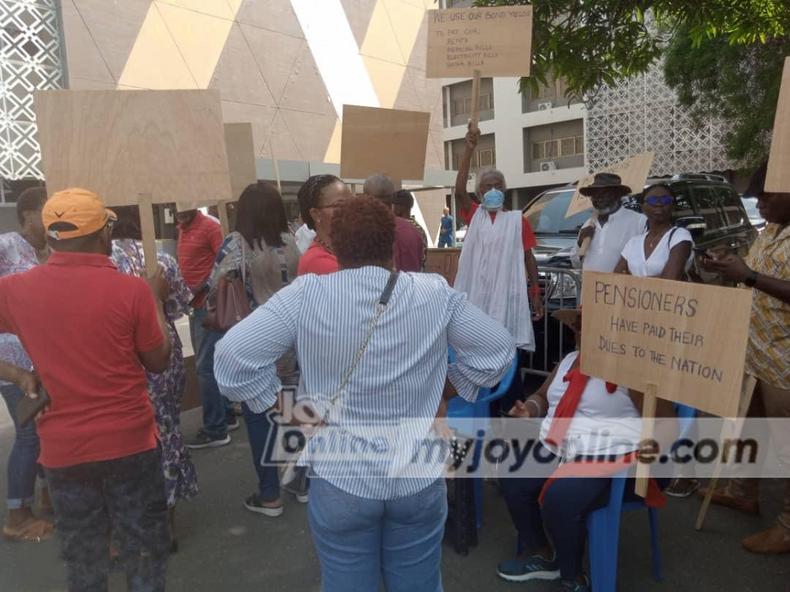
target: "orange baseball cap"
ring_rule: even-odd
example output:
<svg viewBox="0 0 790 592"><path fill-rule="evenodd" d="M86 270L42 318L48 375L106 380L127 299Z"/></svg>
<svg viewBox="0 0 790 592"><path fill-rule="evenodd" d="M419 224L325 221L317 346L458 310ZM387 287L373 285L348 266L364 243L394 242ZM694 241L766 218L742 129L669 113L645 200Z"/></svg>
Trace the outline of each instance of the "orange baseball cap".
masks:
<svg viewBox="0 0 790 592"><path fill-rule="evenodd" d="M76 238L90 235L102 229L108 222L117 220L116 214L111 210L106 208L100 197L94 193L80 188L69 188L56 193L46 201L42 211L43 223L48 235L56 240ZM58 222L70 224L76 228L72 230L50 230L50 226Z"/></svg>

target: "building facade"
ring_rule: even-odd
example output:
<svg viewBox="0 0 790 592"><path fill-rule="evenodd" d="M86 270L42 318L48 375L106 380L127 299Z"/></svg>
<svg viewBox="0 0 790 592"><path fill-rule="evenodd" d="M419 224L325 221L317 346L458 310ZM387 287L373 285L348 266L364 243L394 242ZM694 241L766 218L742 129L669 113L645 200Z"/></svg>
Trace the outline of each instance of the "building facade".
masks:
<svg viewBox="0 0 790 592"><path fill-rule="evenodd" d="M444 171L443 124L441 81L425 79L426 10L435 6L431 0L0 0L3 45L0 59L2 82L0 176L13 186L43 177L32 109L32 92L37 89L218 89L221 94L224 121L252 123L259 178L274 180L276 167L293 213L295 190L310 174L339 171L342 107L347 104L428 112L432 114L426 161L425 185L447 185L453 177ZM445 195L417 193L422 215L437 227ZM7 62L13 65L10 75L17 78L25 71L22 95L10 103ZM13 143L8 143L9 129L14 129Z"/></svg>

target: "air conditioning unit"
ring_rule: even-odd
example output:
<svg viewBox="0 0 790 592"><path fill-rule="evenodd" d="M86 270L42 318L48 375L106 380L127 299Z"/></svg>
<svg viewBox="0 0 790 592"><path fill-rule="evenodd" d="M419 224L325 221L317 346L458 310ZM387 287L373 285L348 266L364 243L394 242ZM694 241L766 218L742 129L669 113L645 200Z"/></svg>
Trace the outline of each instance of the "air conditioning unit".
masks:
<svg viewBox="0 0 790 592"><path fill-rule="evenodd" d="M553 161L545 161L540 163L540 171L543 172L553 171L557 169L557 164Z"/></svg>
<svg viewBox="0 0 790 592"><path fill-rule="evenodd" d="M553 103L549 101L550 102L542 102L538 104L538 110L540 111L551 110L553 107Z"/></svg>

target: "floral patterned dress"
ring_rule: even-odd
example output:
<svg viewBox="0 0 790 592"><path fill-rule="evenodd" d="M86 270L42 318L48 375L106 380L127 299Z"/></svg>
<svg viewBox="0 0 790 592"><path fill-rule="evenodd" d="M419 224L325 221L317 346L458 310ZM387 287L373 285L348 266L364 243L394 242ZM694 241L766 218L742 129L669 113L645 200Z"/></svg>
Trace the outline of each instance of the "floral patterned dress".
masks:
<svg viewBox="0 0 790 592"><path fill-rule="evenodd" d="M21 234L15 232L0 235L0 277L28 271L39 264L35 250ZM0 333L0 361L28 370L32 370L33 364L16 336L8 333ZM10 384L0 380L0 386Z"/></svg>
<svg viewBox="0 0 790 592"><path fill-rule="evenodd" d="M173 507L177 500L186 500L195 496L198 491L196 471L182 437L180 426L181 405L186 383L186 374L181 344L174 322L188 311L189 303L193 297L182 276L174 257L159 252L158 260L163 269L171 291L165 306L165 315L169 330L172 350L169 368L162 374L147 373L149 392L157 423L162 450L162 462L168 507ZM122 273L145 278L145 265L142 244L130 239L113 240L112 260Z"/></svg>

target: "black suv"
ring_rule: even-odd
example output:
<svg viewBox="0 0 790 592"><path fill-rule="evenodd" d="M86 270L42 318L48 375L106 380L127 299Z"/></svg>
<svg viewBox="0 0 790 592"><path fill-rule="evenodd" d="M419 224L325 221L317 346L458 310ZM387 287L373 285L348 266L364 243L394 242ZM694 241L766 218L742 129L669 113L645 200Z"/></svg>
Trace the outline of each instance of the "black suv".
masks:
<svg viewBox="0 0 790 592"><path fill-rule="evenodd" d="M660 182L668 185L678 197L674 213L675 224L688 228L694 239L695 251L700 252L713 247L722 247L743 257L758 234L751 224L736 189L720 176L683 174L667 179L649 179L647 185ZM574 184L563 187L546 191L532 200L523 210L529 221L538 241L536 256L540 266L571 268L570 253L581 227L592 215L591 208L566 218L567 210L575 191ZM637 211L641 210L635 194L624 198L624 206ZM715 282L715 277L700 271L701 278L706 282Z"/></svg>
<svg viewBox="0 0 790 592"><path fill-rule="evenodd" d="M676 224L687 228L693 236L695 253L714 247L723 247L728 251L745 257L758 232L751 224L738 193L724 178L712 175L681 174L668 179L649 179L647 185L660 182L668 185L677 197L674 215ZM546 191L532 200L523 210L536 236L538 245L534 252L538 263L541 286L546 294L547 312L577 305L581 270L572 270L571 253L581 227L592 215L591 208L566 218L567 209L575 192L575 183ZM536 329L538 345L536 358L541 361L532 368L550 370L567 343L572 344L567 331L561 342L557 343L559 327L554 327L555 321L549 320ZM720 283L719 277L701 270L695 261L693 272L706 283ZM624 207L638 211L640 207L635 194L623 199Z"/></svg>

